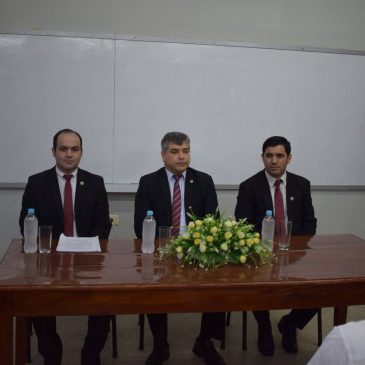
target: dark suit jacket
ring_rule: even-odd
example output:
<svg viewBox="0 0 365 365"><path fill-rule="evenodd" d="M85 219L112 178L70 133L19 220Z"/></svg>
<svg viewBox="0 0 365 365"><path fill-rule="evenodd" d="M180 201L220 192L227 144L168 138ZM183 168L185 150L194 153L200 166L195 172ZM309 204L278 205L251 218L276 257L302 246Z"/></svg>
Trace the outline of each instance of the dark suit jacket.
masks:
<svg viewBox="0 0 365 365"><path fill-rule="evenodd" d="M156 221L156 230L160 226L171 226L172 215L171 208L171 197L167 175L164 167L154 172L146 175L141 178L135 200L134 227L137 238L142 238L142 224L148 210L153 210ZM185 199L184 203L186 213L192 212L198 217L202 217L210 213L214 213L218 206L217 196L212 178L207 174L188 167L186 174L185 185ZM186 219L188 223L190 219L187 215Z"/></svg>
<svg viewBox="0 0 365 365"><path fill-rule="evenodd" d="M264 170L262 170L245 181L240 184L235 211L236 219L246 218L249 223L254 224L257 231L261 233L261 228L262 220L267 210L273 210L273 203L269 185ZM312 235L316 233L316 217L315 219L310 189L310 182L306 179L300 176L287 172L286 195L286 199L288 219L293 222L292 230L292 234L297 235Z"/></svg>
<svg viewBox="0 0 365 365"><path fill-rule="evenodd" d="M74 211L77 233L81 237L89 237L98 235L100 239L107 239L109 235L111 227L109 212L108 200L103 179L101 176L95 175L79 168L77 175L77 183L74 207ZM64 223L63 208L56 171L53 167L52 169L30 176L23 195L22 203L22 207L19 220L20 228L23 235L24 219L27 213L27 208L34 208L38 221L38 225L45 224L52 225L53 233L53 238L58 239L63 230Z"/></svg>

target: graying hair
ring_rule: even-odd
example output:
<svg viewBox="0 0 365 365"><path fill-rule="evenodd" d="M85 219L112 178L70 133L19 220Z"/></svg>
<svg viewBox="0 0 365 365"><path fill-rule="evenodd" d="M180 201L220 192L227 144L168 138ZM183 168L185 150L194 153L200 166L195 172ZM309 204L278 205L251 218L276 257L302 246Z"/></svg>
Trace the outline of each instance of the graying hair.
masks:
<svg viewBox="0 0 365 365"><path fill-rule="evenodd" d="M161 151L163 152L167 151L169 145L171 144L175 144L180 146L184 143L188 144L190 147L190 140L187 134L180 132L167 132L161 141Z"/></svg>

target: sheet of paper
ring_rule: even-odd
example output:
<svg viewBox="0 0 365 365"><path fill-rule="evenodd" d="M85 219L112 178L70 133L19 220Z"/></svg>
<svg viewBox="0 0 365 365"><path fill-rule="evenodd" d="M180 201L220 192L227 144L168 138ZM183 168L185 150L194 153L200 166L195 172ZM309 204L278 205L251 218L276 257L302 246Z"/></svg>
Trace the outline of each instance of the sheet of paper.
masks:
<svg viewBox="0 0 365 365"><path fill-rule="evenodd" d="M101 252L100 244L98 236L92 237L68 237L61 233L58 244L57 249L58 252Z"/></svg>

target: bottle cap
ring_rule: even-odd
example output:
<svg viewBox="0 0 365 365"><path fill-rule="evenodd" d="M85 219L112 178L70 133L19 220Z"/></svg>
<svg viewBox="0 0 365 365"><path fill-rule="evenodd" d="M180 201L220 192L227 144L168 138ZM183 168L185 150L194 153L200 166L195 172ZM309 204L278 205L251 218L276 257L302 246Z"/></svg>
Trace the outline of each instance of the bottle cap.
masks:
<svg viewBox="0 0 365 365"><path fill-rule="evenodd" d="M153 216L153 210L147 210L147 216Z"/></svg>
<svg viewBox="0 0 365 365"><path fill-rule="evenodd" d="M28 208L28 214L34 214L35 213L35 209L33 208Z"/></svg>
<svg viewBox="0 0 365 365"><path fill-rule="evenodd" d="M266 210L266 216L272 216L272 210Z"/></svg>

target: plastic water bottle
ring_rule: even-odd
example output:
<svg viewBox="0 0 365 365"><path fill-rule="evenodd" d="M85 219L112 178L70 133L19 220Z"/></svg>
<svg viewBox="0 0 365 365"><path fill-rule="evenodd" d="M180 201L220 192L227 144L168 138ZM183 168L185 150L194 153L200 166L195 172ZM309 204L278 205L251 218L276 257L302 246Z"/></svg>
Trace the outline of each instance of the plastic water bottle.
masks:
<svg viewBox="0 0 365 365"><path fill-rule="evenodd" d="M155 240L156 226L156 222L153 215L153 211L148 209L146 217L143 222L142 235L142 253L148 253L150 254L154 252L155 246L154 242Z"/></svg>
<svg viewBox="0 0 365 365"><path fill-rule="evenodd" d="M24 220L24 252L27 253L33 253L37 252L38 247L37 243L38 225L38 221L33 208L29 208L28 213Z"/></svg>
<svg viewBox="0 0 365 365"><path fill-rule="evenodd" d="M261 239L263 243L267 245L272 246L274 237L275 225L275 219L274 221L272 210L266 210L266 215L263 219L262 224Z"/></svg>

